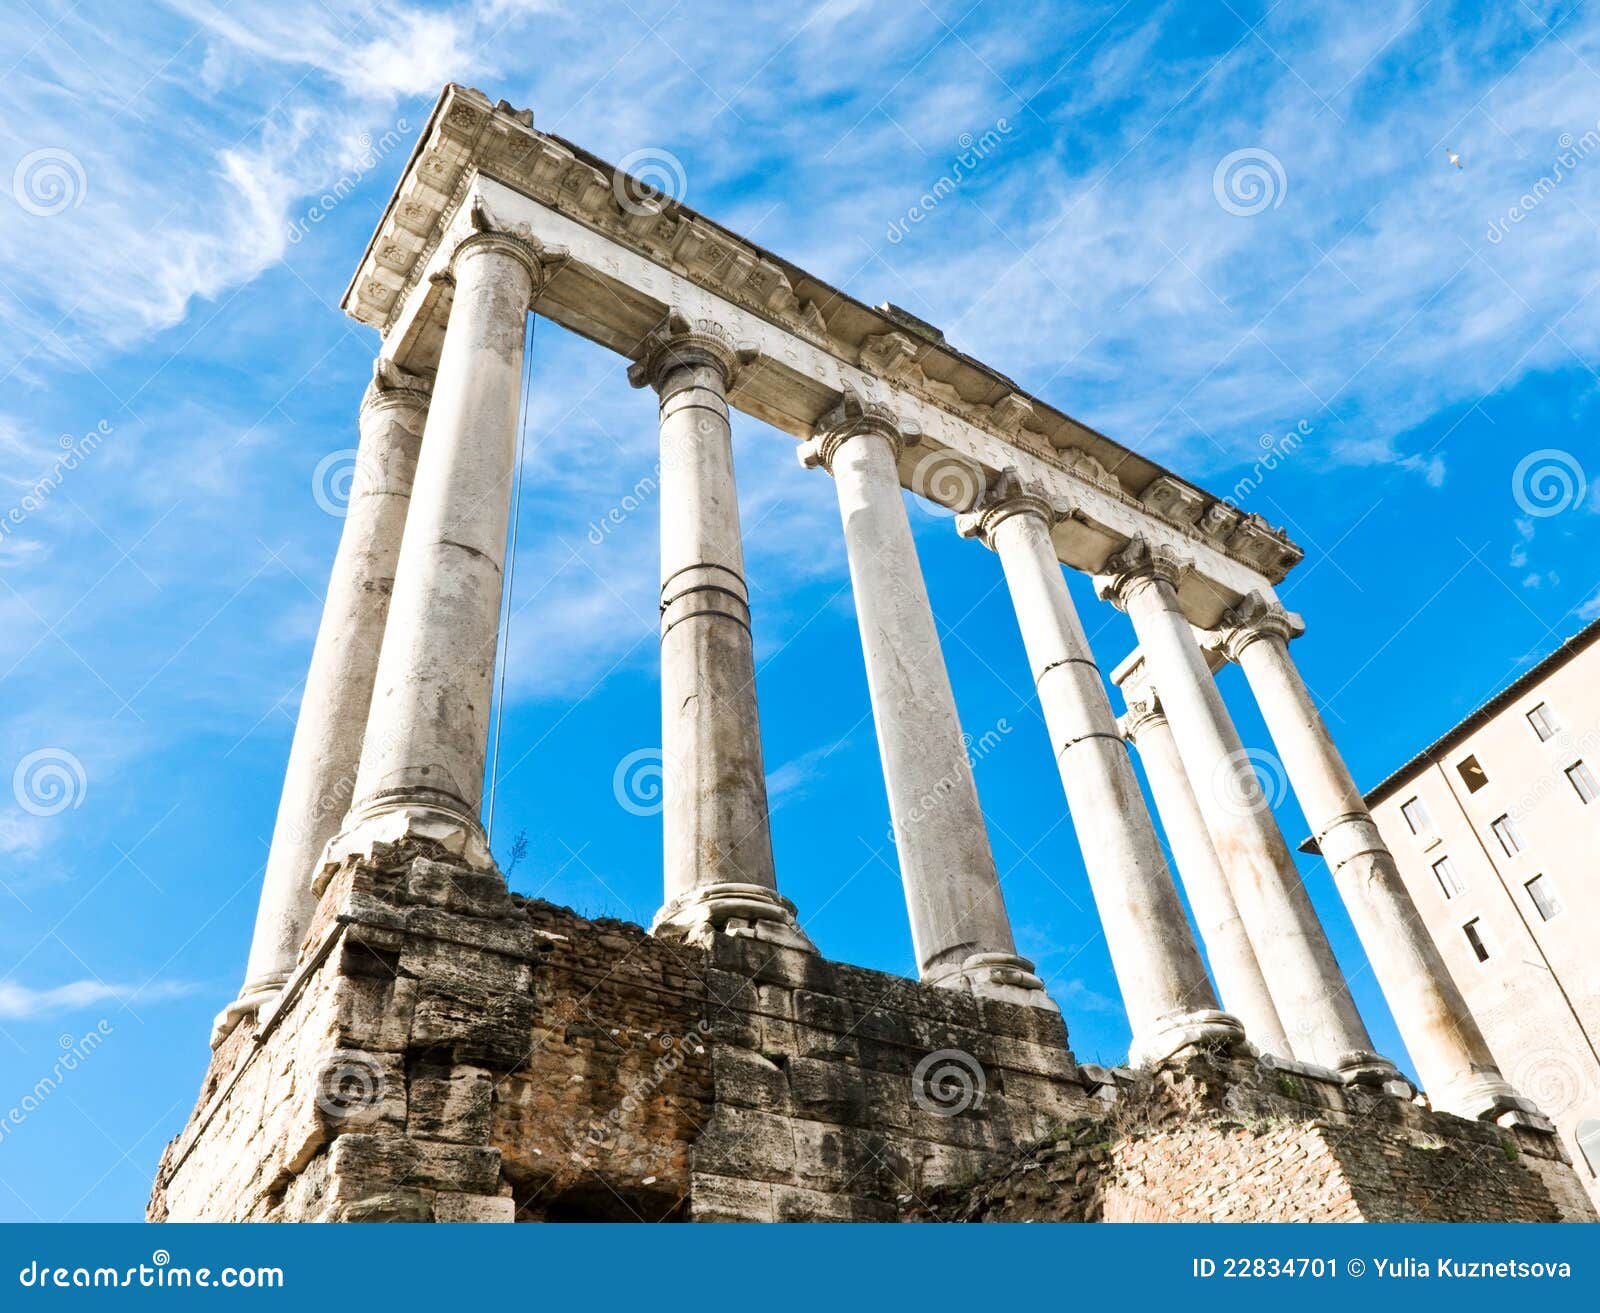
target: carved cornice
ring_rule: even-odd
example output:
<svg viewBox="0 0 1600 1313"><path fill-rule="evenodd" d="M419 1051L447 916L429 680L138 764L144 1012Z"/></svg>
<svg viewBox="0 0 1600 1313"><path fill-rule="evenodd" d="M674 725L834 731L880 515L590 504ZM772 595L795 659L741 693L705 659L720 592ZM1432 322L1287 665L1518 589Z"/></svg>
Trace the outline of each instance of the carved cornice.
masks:
<svg viewBox="0 0 1600 1313"><path fill-rule="evenodd" d="M754 345L738 345L716 321L706 319L692 320L673 310L660 327L646 338L628 371L628 382L635 387L659 387L669 370L689 365L707 365L720 370L726 388L731 388L739 367L756 360L758 353Z"/></svg>
<svg viewBox="0 0 1600 1313"><path fill-rule="evenodd" d="M1133 538L1107 560L1097 581L1097 589L1101 597L1121 609L1126 610L1126 602L1135 588L1155 582L1164 582L1175 588L1192 566L1192 561L1167 544L1151 541L1142 535Z"/></svg>
<svg viewBox="0 0 1600 1313"><path fill-rule="evenodd" d="M1047 531L1061 519L1070 517L1070 510L1059 509L1050 501L1044 488L1037 484L1024 481L1014 467L1008 467L997 475L976 508L971 512L957 516L957 530L964 537L975 538L993 548L992 532L1003 521L1015 515L1034 515L1042 521Z"/></svg>
<svg viewBox="0 0 1600 1313"><path fill-rule="evenodd" d="M1128 506L1277 583L1304 555L1281 531L1196 488L1015 387L1008 378L942 341L914 336L890 315L857 301L571 144L533 129L532 114L453 83L445 89L343 301L352 316L387 333L416 291L445 232L479 176L497 181L811 344L842 363L853 365Z"/></svg>
<svg viewBox="0 0 1600 1313"><path fill-rule="evenodd" d="M888 406L863 398L853 390L846 389L838 403L817 422L814 436L799 449L801 464L808 468L822 467L831 473L833 459L840 446L849 439L865 435L879 436L889 444L897 463L905 447L920 442L921 432L915 425L901 419Z"/></svg>
<svg viewBox="0 0 1600 1313"><path fill-rule="evenodd" d="M1245 649L1259 639L1276 639L1285 644L1304 631L1304 624L1297 615L1287 612L1278 602L1254 591L1243 598L1224 615L1216 630L1214 648L1231 661L1237 663Z"/></svg>

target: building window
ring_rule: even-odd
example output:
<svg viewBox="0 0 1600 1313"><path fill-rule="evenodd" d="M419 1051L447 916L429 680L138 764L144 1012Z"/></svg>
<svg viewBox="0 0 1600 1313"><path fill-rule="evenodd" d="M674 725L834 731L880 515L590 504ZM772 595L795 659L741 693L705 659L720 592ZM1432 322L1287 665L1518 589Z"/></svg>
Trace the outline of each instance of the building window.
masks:
<svg viewBox="0 0 1600 1313"><path fill-rule="evenodd" d="M1492 829L1507 857L1515 857L1523 851L1523 843L1519 832L1509 815L1501 817L1493 822Z"/></svg>
<svg viewBox="0 0 1600 1313"><path fill-rule="evenodd" d="M1478 962L1488 961L1489 952L1479 930L1479 920L1475 917L1462 928Z"/></svg>
<svg viewBox="0 0 1600 1313"><path fill-rule="evenodd" d="M1467 788L1469 793L1476 793L1488 783L1488 777L1475 756L1469 756L1458 764L1458 770Z"/></svg>
<svg viewBox="0 0 1600 1313"><path fill-rule="evenodd" d="M1590 1119L1579 1123L1576 1129L1575 1137L1591 1176L1600 1177L1600 1120Z"/></svg>
<svg viewBox="0 0 1600 1313"><path fill-rule="evenodd" d="M1542 921L1550 921L1562 910L1562 906L1556 897L1550 881L1542 874L1528 881L1525 887Z"/></svg>
<svg viewBox="0 0 1600 1313"><path fill-rule="evenodd" d="M1559 725L1547 704L1541 703L1527 713L1527 719L1541 742L1549 741L1559 730Z"/></svg>
<svg viewBox="0 0 1600 1313"><path fill-rule="evenodd" d="M1419 798L1413 798L1402 805L1401 811L1412 833L1419 836L1433 833L1433 828L1431 818L1425 806Z"/></svg>
<svg viewBox="0 0 1600 1313"><path fill-rule="evenodd" d="M1434 863L1433 868L1437 880L1444 897L1451 900L1464 892L1464 888L1456 872L1451 859L1447 856Z"/></svg>
<svg viewBox="0 0 1600 1313"><path fill-rule="evenodd" d="M1600 793L1600 788L1591 770L1586 763L1580 761L1567 770L1566 774L1584 804L1592 804Z"/></svg>

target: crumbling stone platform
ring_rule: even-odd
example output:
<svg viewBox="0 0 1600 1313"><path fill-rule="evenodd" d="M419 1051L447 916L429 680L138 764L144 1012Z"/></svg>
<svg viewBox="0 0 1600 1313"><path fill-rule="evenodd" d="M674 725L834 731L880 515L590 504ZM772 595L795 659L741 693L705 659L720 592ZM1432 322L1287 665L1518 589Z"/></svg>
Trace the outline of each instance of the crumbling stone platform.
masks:
<svg viewBox="0 0 1600 1313"><path fill-rule="evenodd" d="M1441 1115L1417 1104L1240 1059L1215 1057L1141 1074L1078 1066L1056 1013L931 987L756 939L717 934L709 949L655 939L633 924L597 919L508 893L498 874L473 872L423 845L349 858L329 878L291 983L277 1005L241 1023L216 1050L191 1122L165 1152L147 1213L152 1220L282 1221L831 1220L1593 1220L1593 1211L1553 1140Z"/></svg>

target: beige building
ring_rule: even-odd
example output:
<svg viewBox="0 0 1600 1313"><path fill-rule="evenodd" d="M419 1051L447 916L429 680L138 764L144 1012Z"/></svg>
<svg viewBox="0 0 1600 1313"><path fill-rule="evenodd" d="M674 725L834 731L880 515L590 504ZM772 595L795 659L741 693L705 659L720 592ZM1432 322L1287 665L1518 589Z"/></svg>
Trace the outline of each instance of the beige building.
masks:
<svg viewBox="0 0 1600 1313"><path fill-rule="evenodd" d="M1585 628L1375 788L1366 798L1416 903L1506 1076L1556 1122L1591 1195L1600 1199L1600 959L1595 950L1600 907L1600 631L1600 621Z"/></svg>

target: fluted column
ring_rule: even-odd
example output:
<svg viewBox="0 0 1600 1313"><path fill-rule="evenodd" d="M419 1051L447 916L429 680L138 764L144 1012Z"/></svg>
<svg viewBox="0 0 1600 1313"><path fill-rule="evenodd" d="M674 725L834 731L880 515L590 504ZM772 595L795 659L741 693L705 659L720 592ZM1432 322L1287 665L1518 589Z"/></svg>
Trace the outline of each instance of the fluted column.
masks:
<svg viewBox="0 0 1600 1313"><path fill-rule="evenodd" d="M1176 582L1187 565L1167 549L1137 538L1108 562L1100 582L1101 594L1127 612L1134 626L1151 680L1162 699L1187 772L1195 788L1209 830L1295 1058L1329 1068L1352 1080L1386 1082L1400 1079L1392 1063L1375 1052L1340 969L1191 628L1178 603Z"/></svg>
<svg viewBox="0 0 1600 1313"><path fill-rule="evenodd" d="M1241 666L1254 693L1279 756L1355 926L1426 1089L1437 1105L1465 1116L1495 1118L1509 1111L1524 1113L1533 1109L1501 1075L1480 1029L1420 917L1396 865L1289 652L1287 641L1304 627L1275 603L1254 593L1223 618L1218 633L1220 651Z"/></svg>
<svg viewBox="0 0 1600 1313"><path fill-rule="evenodd" d="M717 930L815 951L796 925L793 906L777 894L757 705L748 591L746 586L726 391L739 363L739 352L714 322L691 324L675 315L648 343L629 376L636 386L651 385L660 397L662 791L665 901L654 921L653 933L703 944Z"/></svg>
<svg viewBox="0 0 1600 1313"><path fill-rule="evenodd" d="M1284 1031L1177 748L1170 725L1152 689L1123 686L1128 709L1120 724L1128 739L1138 750L1164 831L1197 924L1223 1006L1240 1018L1250 1039L1261 1052L1286 1057L1292 1056Z"/></svg>
<svg viewBox="0 0 1600 1313"><path fill-rule="evenodd" d="M311 882L324 846L337 830L350 804L429 399L428 383L381 361L360 408L358 444L344 521L296 721L244 981L239 998L218 1019L212 1042L220 1042L239 1020L272 999L291 976L316 905Z"/></svg>
<svg viewBox="0 0 1600 1313"><path fill-rule="evenodd" d="M436 842L474 866L494 866L479 817L503 584L503 568L515 460L526 316L542 274L534 246L516 236L484 230L462 239L451 259L454 293L399 560L350 817L325 854L327 859L410 837Z"/></svg>
<svg viewBox="0 0 1600 1313"><path fill-rule="evenodd" d="M816 436L800 450L803 464L827 468L835 480L883 770L919 972L927 983L1053 1008L1031 964L1016 953L953 696L903 500L897 462L905 436L890 410L847 393L842 403L819 423Z"/></svg>
<svg viewBox="0 0 1600 1313"><path fill-rule="evenodd" d="M1129 757L1049 534L1056 515L1040 490L1025 487L1007 470L976 513L961 518L961 531L986 543L999 556L1015 610L1087 872L1132 1031L1130 1062L1146 1066L1196 1048L1229 1049L1245 1038L1239 1021L1220 1010L1141 794Z"/></svg>

